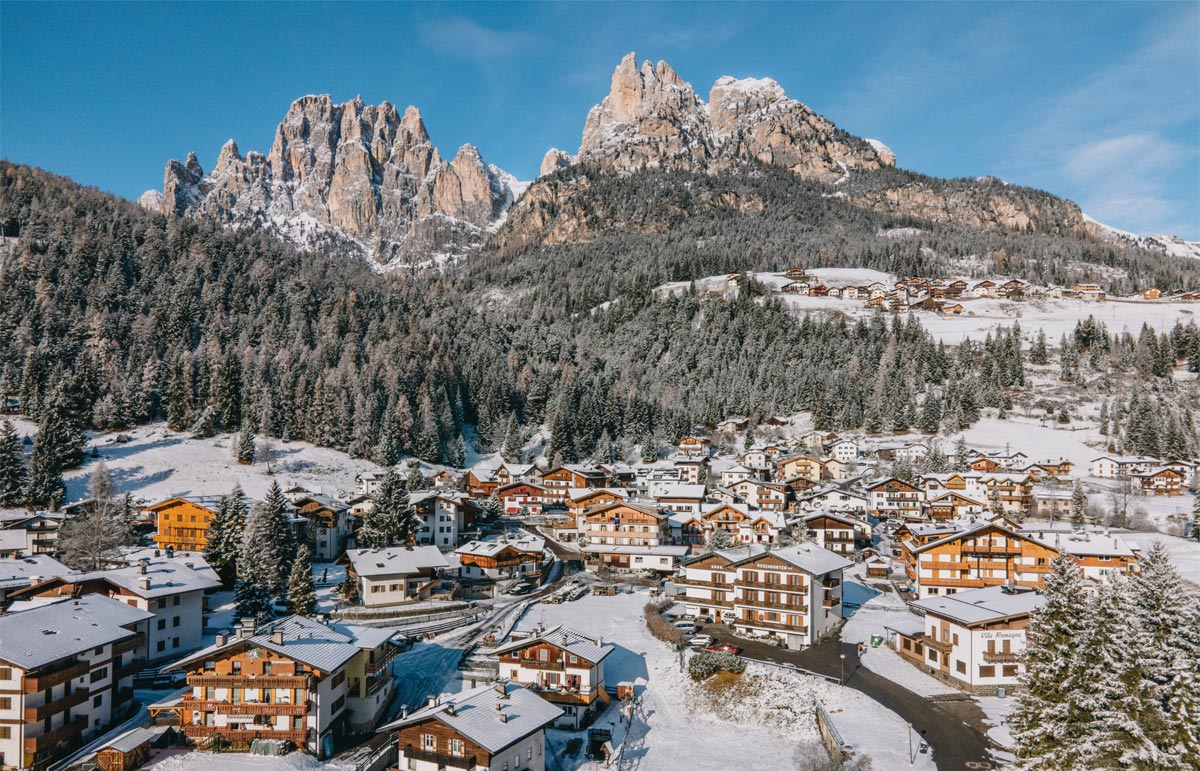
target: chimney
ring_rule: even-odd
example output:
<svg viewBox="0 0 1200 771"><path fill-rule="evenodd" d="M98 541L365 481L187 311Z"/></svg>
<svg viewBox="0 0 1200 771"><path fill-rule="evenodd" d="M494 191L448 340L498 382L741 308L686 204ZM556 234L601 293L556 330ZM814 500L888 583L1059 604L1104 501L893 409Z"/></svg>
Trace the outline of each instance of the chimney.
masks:
<svg viewBox="0 0 1200 771"><path fill-rule="evenodd" d="M228 636L223 633L216 635L215 641L215 645L219 647L228 644Z"/></svg>
<svg viewBox="0 0 1200 771"><path fill-rule="evenodd" d="M431 695L428 699L428 707L431 708L437 706L437 696Z"/></svg>
<svg viewBox="0 0 1200 771"><path fill-rule="evenodd" d="M403 704L401 711L401 716L400 714L401 719L406 719L409 712L409 708L407 704Z"/></svg>
<svg viewBox="0 0 1200 771"><path fill-rule="evenodd" d="M283 631L278 629L274 629L271 634L271 642L276 645L283 645L284 641L283 635Z"/></svg>
<svg viewBox="0 0 1200 771"><path fill-rule="evenodd" d="M143 590L149 590L151 587L151 580L148 578L143 578L139 580L139 587Z"/></svg>
<svg viewBox="0 0 1200 771"><path fill-rule="evenodd" d="M166 546L166 556L171 559L174 555L174 548L170 546Z"/></svg>
<svg viewBox="0 0 1200 771"><path fill-rule="evenodd" d="M190 569L194 567L194 563L190 561L184 563L186 567Z"/></svg>
<svg viewBox="0 0 1200 771"><path fill-rule="evenodd" d="M147 573L147 566L146 562L139 562L138 567L138 573L143 575Z"/></svg>
<svg viewBox="0 0 1200 771"><path fill-rule="evenodd" d="M161 553L159 549L155 549L154 552L154 556L157 557L161 556Z"/></svg>
<svg viewBox="0 0 1200 771"><path fill-rule="evenodd" d="M507 713L503 712L501 712L500 717L501 722L503 723L507 723L508 721L508 717Z"/></svg>

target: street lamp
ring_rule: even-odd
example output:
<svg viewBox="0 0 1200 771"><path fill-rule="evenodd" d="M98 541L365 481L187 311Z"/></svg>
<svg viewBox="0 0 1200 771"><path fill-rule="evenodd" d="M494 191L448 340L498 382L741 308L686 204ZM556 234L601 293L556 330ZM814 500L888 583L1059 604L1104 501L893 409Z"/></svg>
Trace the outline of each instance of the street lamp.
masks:
<svg viewBox="0 0 1200 771"><path fill-rule="evenodd" d="M912 726L911 722L907 722L907 728L908 744L909 748L908 753L910 764L911 766L913 763L912 740Z"/></svg>
<svg viewBox="0 0 1200 771"><path fill-rule="evenodd" d="M840 671L839 684L844 686L844 663L847 656L843 653L839 655L840 661Z"/></svg>

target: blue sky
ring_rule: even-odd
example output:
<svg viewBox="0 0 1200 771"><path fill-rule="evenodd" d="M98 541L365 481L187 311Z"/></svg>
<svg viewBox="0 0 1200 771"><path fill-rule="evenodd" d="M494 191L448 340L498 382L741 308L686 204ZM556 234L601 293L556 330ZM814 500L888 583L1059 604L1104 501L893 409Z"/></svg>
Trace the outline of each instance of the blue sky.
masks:
<svg viewBox="0 0 1200 771"><path fill-rule="evenodd" d="M130 198L161 185L164 162L194 150L207 170L226 139L235 137L242 151L269 149L276 125L294 98L309 93L420 106L433 140L447 157L466 141L478 146L486 159L525 179L533 176L547 147L577 149L586 111L607 93L612 69L625 52L667 61L704 96L719 75L774 77L789 93L851 132L887 142L905 168L945 177L993 175L1069 197L1102 222L1142 233L1169 232L1200 240L1200 5L1196 3L1031 3L549 4L24 3L0 3L0 154Z"/></svg>

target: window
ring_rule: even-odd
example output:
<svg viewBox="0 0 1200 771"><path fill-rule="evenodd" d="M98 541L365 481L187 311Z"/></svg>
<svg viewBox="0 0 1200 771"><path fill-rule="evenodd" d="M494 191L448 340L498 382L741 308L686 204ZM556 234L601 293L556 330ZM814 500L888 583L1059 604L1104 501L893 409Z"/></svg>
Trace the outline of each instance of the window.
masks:
<svg viewBox="0 0 1200 771"><path fill-rule="evenodd" d="M105 647L101 646L94 649L94 655L102 655L104 651L104 648Z"/></svg>
<svg viewBox="0 0 1200 771"><path fill-rule="evenodd" d="M215 661L210 661L204 662L204 671L215 671Z"/></svg>
<svg viewBox="0 0 1200 771"><path fill-rule="evenodd" d="M173 598L173 603L172 601L173 606L179 606L181 601L181 599L179 595L175 595Z"/></svg>
<svg viewBox="0 0 1200 771"><path fill-rule="evenodd" d="M12 667L0 667L0 680L8 680L12 679Z"/></svg>
<svg viewBox="0 0 1200 771"><path fill-rule="evenodd" d="M160 598L157 602L157 609L166 609L166 598Z"/></svg>
<svg viewBox="0 0 1200 771"><path fill-rule="evenodd" d="M11 739L11 727L7 726L0 726L0 739Z"/></svg>
<svg viewBox="0 0 1200 771"><path fill-rule="evenodd" d="M181 638L177 637L172 639L172 648L175 649L180 647L181 643Z"/></svg>
<svg viewBox="0 0 1200 771"><path fill-rule="evenodd" d="M431 734L422 734L422 747L425 751L432 752L436 750L436 737Z"/></svg>
<svg viewBox="0 0 1200 771"><path fill-rule="evenodd" d="M341 670L336 673L333 677L331 681L331 687L334 688L338 687L345 679L345 671Z"/></svg>
<svg viewBox="0 0 1200 771"><path fill-rule="evenodd" d="M156 644L156 652L161 652L165 651L165 640L159 640Z"/></svg>
<svg viewBox="0 0 1200 771"><path fill-rule="evenodd" d="M332 714L336 715L343 707L346 700L343 695L333 702L331 710Z"/></svg>
<svg viewBox="0 0 1200 771"><path fill-rule="evenodd" d="M981 665L979 668L979 676L982 678L988 678L995 677L995 665Z"/></svg>
<svg viewBox="0 0 1200 771"><path fill-rule="evenodd" d="M961 661L956 661L956 671L962 674L965 674L967 670L965 662Z"/></svg>
<svg viewBox="0 0 1200 771"><path fill-rule="evenodd" d="M451 754L455 756L462 756L465 751L465 746L463 740L459 739L451 739L450 744L451 750Z"/></svg>
<svg viewBox="0 0 1200 771"><path fill-rule="evenodd" d="M0 697L0 710L6 710L11 708L12 702L11 697Z"/></svg>
<svg viewBox="0 0 1200 771"><path fill-rule="evenodd" d="M165 630L166 626L166 619L158 619L156 629L162 631L160 630Z"/></svg>
<svg viewBox="0 0 1200 771"><path fill-rule="evenodd" d="M179 627L181 624L181 617L175 616L172 621L172 627Z"/></svg>
<svg viewBox="0 0 1200 771"><path fill-rule="evenodd" d="M101 707L103 703L103 694L98 694L93 698L92 703L93 707Z"/></svg>
<svg viewBox="0 0 1200 771"><path fill-rule="evenodd" d="M108 667L103 667L93 671L90 675L90 682L94 683L104 679L108 676Z"/></svg>
<svg viewBox="0 0 1200 771"><path fill-rule="evenodd" d="M1018 665L1004 665L1002 668L1002 672L1004 677L1016 677L1018 673Z"/></svg>

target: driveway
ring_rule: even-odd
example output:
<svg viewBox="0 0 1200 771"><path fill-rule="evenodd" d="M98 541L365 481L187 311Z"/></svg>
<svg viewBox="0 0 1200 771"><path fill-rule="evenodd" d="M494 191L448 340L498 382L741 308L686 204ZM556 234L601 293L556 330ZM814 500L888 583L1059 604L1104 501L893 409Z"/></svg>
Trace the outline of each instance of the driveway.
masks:
<svg viewBox="0 0 1200 771"><path fill-rule="evenodd" d="M728 626L707 623L701 631L723 642L729 642L743 649L742 655L748 659L791 665L836 679L844 675L844 684L863 693L899 715L933 747L933 758L939 771L979 771L999 766L988 752L994 745L986 735L965 721L969 720L981 728L984 715L975 702L969 699L940 702L918 695L862 666L855 646L830 637L803 651L791 651L733 636ZM838 657L845 653L844 662Z"/></svg>

